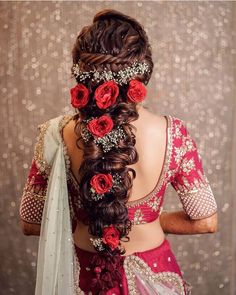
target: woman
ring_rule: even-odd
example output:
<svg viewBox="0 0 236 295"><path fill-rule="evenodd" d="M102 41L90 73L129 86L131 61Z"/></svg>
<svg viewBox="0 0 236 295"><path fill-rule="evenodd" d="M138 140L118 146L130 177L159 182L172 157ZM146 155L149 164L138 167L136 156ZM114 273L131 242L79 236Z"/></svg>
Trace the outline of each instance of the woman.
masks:
<svg viewBox="0 0 236 295"><path fill-rule="evenodd" d="M152 74L153 64L150 45L143 27L134 19L114 10L103 10L95 15L92 25L83 28L77 39L72 52L73 59L72 74L78 83L71 91L71 102L76 111L75 116L61 116L50 120L39 126L40 131L29 176L23 192L20 211L23 232L28 235L40 235L37 273L36 294L190 294L189 288L184 279L164 233L185 234L211 233L216 231L217 223L217 206L209 184L203 170L195 142L188 132L183 121L170 115L162 117L153 115L141 106L147 91L146 86ZM166 188L169 183L175 188L183 206L183 211L170 213L162 212L163 200Z"/></svg>

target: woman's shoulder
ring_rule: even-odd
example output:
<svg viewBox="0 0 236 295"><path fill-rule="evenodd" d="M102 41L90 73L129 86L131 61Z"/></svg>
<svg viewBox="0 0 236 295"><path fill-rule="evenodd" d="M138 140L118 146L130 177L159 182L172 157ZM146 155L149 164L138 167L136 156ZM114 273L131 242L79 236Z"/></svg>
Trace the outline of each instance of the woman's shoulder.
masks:
<svg viewBox="0 0 236 295"><path fill-rule="evenodd" d="M144 127L147 129L145 130L149 129L154 131L159 130L163 130L163 131L168 127L169 127L174 130L174 129L179 128L183 131L182 129L186 129L186 125L187 125L185 120L175 115L167 114L156 114L150 111L149 109L145 108L140 108L140 113L144 122L145 122Z"/></svg>
<svg viewBox="0 0 236 295"><path fill-rule="evenodd" d="M62 114L57 116L46 120L39 124L38 125L37 127L39 131L41 134L50 133L55 133L53 132L58 131L60 132L67 123L74 118L74 115L68 114Z"/></svg>

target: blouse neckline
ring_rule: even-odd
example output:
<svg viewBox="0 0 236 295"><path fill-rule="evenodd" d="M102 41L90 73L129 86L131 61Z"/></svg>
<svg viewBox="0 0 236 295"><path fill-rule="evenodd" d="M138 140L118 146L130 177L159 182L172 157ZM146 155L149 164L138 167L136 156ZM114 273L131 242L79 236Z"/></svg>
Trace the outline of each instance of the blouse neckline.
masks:
<svg viewBox="0 0 236 295"><path fill-rule="evenodd" d="M170 115L165 115L164 118L165 116L167 122L166 129L166 140L165 153L161 171L158 179L156 184L149 194L147 194L141 198L132 201L128 201L126 205L128 208L135 207L141 205L146 202L158 193L164 182L165 176L169 166L170 157L170 153L171 133L171 122Z"/></svg>
<svg viewBox="0 0 236 295"><path fill-rule="evenodd" d="M169 166L171 149L171 120L170 115L164 115L164 118L165 116L167 122L166 127L166 140L165 153L164 157L161 171L157 182L153 189L152 188L151 192L140 198L136 200L130 201L129 200L126 204L127 208L130 208L138 206L144 203L150 199L155 195L158 193L164 182L165 177ZM74 117L74 115L69 116L67 115L68 116L63 116L59 124L59 130L64 148L64 157L65 155L67 169L73 181L77 188L79 188L79 184L70 166L71 160L70 162L70 157L68 153L67 147L64 140L63 135L63 129Z"/></svg>

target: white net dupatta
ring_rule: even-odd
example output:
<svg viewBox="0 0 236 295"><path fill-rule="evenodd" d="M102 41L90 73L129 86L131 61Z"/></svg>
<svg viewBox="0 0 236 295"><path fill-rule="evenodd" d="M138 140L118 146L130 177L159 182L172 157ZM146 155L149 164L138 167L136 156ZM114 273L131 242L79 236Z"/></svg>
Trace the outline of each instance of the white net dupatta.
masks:
<svg viewBox="0 0 236 295"><path fill-rule="evenodd" d="M53 165L48 182L48 186L45 204L41 226L41 230L39 242L39 246L35 295L75 295L75 282L74 282L76 267L72 234L68 196L65 161L63 151L63 145L60 140L53 158Z"/></svg>

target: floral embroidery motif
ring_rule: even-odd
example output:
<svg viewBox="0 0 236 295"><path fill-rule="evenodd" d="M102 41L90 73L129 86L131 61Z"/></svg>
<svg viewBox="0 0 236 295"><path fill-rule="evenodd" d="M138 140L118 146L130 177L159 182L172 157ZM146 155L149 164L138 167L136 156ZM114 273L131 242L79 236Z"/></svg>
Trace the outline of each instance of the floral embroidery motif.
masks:
<svg viewBox="0 0 236 295"><path fill-rule="evenodd" d="M180 130L180 128L182 125L181 123L180 125L176 125L175 130L174 137L177 138L181 138L182 134Z"/></svg>
<svg viewBox="0 0 236 295"><path fill-rule="evenodd" d="M182 146L180 147L174 147L175 155L174 154L174 159L177 165L180 163L182 158L186 151L186 149Z"/></svg>
<svg viewBox="0 0 236 295"><path fill-rule="evenodd" d="M137 209L134 214L133 223L136 224L140 224L145 223L144 219L143 218L143 214L141 210L139 209Z"/></svg>
<svg viewBox="0 0 236 295"><path fill-rule="evenodd" d="M195 147L193 141L190 137L189 134L184 140L183 145L186 147L186 151L193 151L197 149Z"/></svg>
<svg viewBox="0 0 236 295"><path fill-rule="evenodd" d="M147 204L152 210L152 211L156 211L155 212L159 210L160 208L160 198L156 196L156 197L150 200Z"/></svg>
<svg viewBox="0 0 236 295"><path fill-rule="evenodd" d="M185 159L187 158L183 159L181 166L181 170L188 175L194 168L195 170L195 163L193 158L189 159Z"/></svg>

